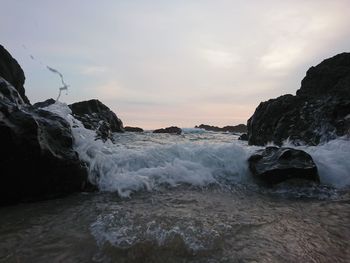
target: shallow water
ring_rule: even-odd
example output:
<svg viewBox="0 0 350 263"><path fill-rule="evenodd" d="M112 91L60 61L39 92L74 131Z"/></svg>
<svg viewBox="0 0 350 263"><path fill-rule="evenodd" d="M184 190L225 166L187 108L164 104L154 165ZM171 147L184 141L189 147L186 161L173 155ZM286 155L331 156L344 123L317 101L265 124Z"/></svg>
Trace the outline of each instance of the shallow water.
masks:
<svg viewBox="0 0 350 263"><path fill-rule="evenodd" d="M87 130L69 114L69 108L57 102L48 109L59 114L71 123L75 140L75 149L90 168L90 179L98 185L100 192L79 194L56 200L0 208L0 262L350 262L350 150L349 138L341 138L317 147L298 147L310 153L318 166L321 181L321 185L295 186L281 185L274 188L258 187L249 173L247 159L257 148L237 140L237 135L226 133L216 133L195 129L185 129L182 135L153 134L149 132L115 134L116 143L96 141L94 132Z"/></svg>
<svg viewBox="0 0 350 263"><path fill-rule="evenodd" d="M315 197L300 197L273 192L269 194L264 191L242 187L224 190L215 187L206 189L194 189L190 187L166 189L150 193L140 192L127 199L121 199L114 194L106 193L81 194L62 199L53 200L31 204L25 204L0 209L0 262L349 262L350 258L349 230L350 216L350 192L340 192L321 199Z"/></svg>

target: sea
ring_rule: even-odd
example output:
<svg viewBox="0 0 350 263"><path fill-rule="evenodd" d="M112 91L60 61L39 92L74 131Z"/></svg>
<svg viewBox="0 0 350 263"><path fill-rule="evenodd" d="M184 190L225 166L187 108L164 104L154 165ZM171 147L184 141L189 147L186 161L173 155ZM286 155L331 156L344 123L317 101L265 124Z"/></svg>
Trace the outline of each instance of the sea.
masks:
<svg viewBox="0 0 350 263"><path fill-rule="evenodd" d="M295 146L287 140L283 145L304 150L312 156L318 168L321 184L297 185L280 184L274 187L260 186L250 175L247 160L250 155L262 147L248 146L247 142L238 140L239 134L215 132L185 127L181 135L126 132L114 134L114 142L97 140L93 131L85 129L81 123L72 117L70 110L66 104L58 102L44 109L60 115L71 124L74 138L74 146L81 159L89 165L89 180L98 186L99 191L75 194L62 198L0 208L0 262L207 262L350 262L350 138L342 137L317 146Z"/></svg>

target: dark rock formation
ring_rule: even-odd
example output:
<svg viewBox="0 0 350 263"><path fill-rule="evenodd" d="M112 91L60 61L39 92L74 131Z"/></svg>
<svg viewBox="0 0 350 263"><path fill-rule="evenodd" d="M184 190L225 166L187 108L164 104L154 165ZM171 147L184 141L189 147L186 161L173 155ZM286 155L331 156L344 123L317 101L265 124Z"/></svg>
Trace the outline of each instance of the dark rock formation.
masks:
<svg viewBox="0 0 350 263"><path fill-rule="evenodd" d="M269 185L280 183L292 179L299 179L316 182L319 182L317 168L310 155L303 151L290 148L266 147L266 149L260 150L248 159L250 169L255 178Z"/></svg>
<svg viewBox="0 0 350 263"><path fill-rule="evenodd" d="M8 204L15 203L19 201L42 199L49 198L64 194L80 191L89 188L87 170L79 159L77 154L72 148L73 140L69 123L59 116L47 111L26 104L21 96L14 87L2 78L0 78L0 161L1 171L0 175L1 179L0 190L0 204Z"/></svg>
<svg viewBox="0 0 350 263"><path fill-rule="evenodd" d="M145 131L143 129L138 127L133 127L127 126L123 128L125 129L124 130L127 132L141 132Z"/></svg>
<svg viewBox="0 0 350 263"><path fill-rule="evenodd" d="M55 103L56 101L54 99L50 98L51 99L48 99L42 102L38 102L32 105L35 107L38 108L42 108L47 107Z"/></svg>
<svg viewBox="0 0 350 263"><path fill-rule="evenodd" d="M112 132L124 132L123 124L122 122L113 111L112 111L105 105L98 100L94 99L92 100L79 102L69 105L75 118L81 121L85 128L95 130L97 134L97 138L104 140L111 139L113 142Z"/></svg>
<svg viewBox="0 0 350 263"><path fill-rule="evenodd" d="M248 121L248 140L250 145L264 145L269 142L273 142L279 145L288 138L295 143L306 143L310 145L315 145L350 133L350 53L342 53L324 61L315 67L311 67L302 81L301 88L297 91L296 96L290 95L286 95L260 103L252 117Z"/></svg>
<svg viewBox="0 0 350 263"><path fill-rule="evenodd" d="M5 48L1 45L0 46L0 76L11 84L17 90L24 102L29 104L29 100L28 99L25 95L25 90L23 86L25 81L25 77L24 73L22 69L18 63Z"/></svg>
<svg viewBox="0 0 350 263"><path fill-rule="evenodd" d="M174 134L178 134L178 135L182 133L182 129L174 126L169 127L155 130L154 129L153 133L165 133Z"/></svg>
<svg viewBox="0 0 350 263"><path fill-rule="evenodd" d="M198 128L203 129L208 131L221 132L225 132L242 133L247 132L247 126L243 124L241 124L234 126L225 126L221 128L216 126L213 126L202 124L198 126L195 126L195 128Z"/></svg>
<svg viewBox="0 0 350 263"><path fill-rule="evenodd" d="M238 139L238 140L247 141L248 141L248 135L245 133L244 133L241 135L240 136Z"/></svg>

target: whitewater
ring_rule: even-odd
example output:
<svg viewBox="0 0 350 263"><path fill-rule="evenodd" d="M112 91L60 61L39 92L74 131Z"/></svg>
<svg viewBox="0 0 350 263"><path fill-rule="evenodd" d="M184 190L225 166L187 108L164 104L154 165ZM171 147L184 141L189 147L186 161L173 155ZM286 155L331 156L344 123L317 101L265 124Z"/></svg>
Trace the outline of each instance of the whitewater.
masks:
<svg viewBox="0 0 350 263"><path fill-rule="evenodd" d="M248 146L246 142L238 140L239 134L213 132L192 128L184 128L182 135L178 136L170 134L154 134L150 131L142 133L136 133L114 134L115 144L110 141L104 142L95 139L96 135L94 131L85 129L83 125L71 115L71 111L66 104L57 102L46 109L59 115L67 120L71 125L75 141L75 149L83 161L87 163L89 168L90 180L98 186L101 191L115 192L124 197L128 197L134 192L142 190L152 191L162 186L175 187L182 184L186 184L199 187L215 184L223 187L239 183L245 184L254 183L249 172L247 160L253 153L262 147ZM350 176L348 176L350 169L350 147L349 138L342 137L319 146L308 147L304 146L295 146L286 140L285 146L301 149L309 153L313 158L318 168L322 184L340 188L350 186Z"/></svg>
<svg viewBox="0 0 350 263"><path fill-rule="evenodd" d="M98 187L99 192L78 194L64 198L0 209L0 262L350 262L349 228L350 222L350 139L344 137L316 146L294 146L286 140L285 146L301 149L309 153L316 163L321 181L320 185L295 186L291 187L284 184L270 188L258 186L249 172L247 158L261 147L248 146L246 142L238 140L239 134L211 132L199 129L184 128L182 135L154 134L150 131L139 133L114 133L114 142L97 140L95 132L84 128L82 124L72 116L69 108L66 104L58 102L44 108L61 116L70 123L74 139L74 148L89 168L89 180Z"/></svg>

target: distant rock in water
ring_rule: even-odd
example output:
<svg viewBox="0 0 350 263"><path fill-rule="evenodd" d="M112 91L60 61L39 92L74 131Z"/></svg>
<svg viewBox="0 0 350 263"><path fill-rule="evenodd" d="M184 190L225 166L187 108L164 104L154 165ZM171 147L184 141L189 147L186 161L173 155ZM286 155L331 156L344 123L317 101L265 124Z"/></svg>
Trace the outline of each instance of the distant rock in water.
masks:
<svg viewBox="0 0 350 263"><path fill-rule="evenodd" d="M18 63L5 48L1 45L0 46L0 76L7 81L17 90L24 102L28 104L30 103L28 98L27 98L25 94L25 90L23 86L25 81L25 77L24 73L22 69Z"/></svg>
<svg viewBox="0 0 350 263"><path fill-rule="evenodd" d="M266 147L267 148L258 151L248 159L250 169L255 178L269 185L277 184L289 180L293 180L300 179L308 181L319 182L319 178L317 168L311 156L303 151L290 148Z"/></svg>
<svg viewBox="0 0 350 263"><path fill-rule="evenodd" d="M270 142L281 145L284 140L289 139L296 143L305 143L311 145L315 145L335 138L339 136L350 134L350 53L343 53L325 60L315 67L311 67L307 72L306 77L302 80L301 87L296 93L296 96L290 95L286 95L261 103L256 109L253 115L248 121L248 140L250 145L264 145Z"/></svg>
<svg viewBox="0 0 350 263"><path fill-rule="evenodd" d="M136 127L125 126L124 129L126 132L143 132L144 130L142 128Z"/></svg>
<svg viewBox="0 0 350 263"><path fill-rule="evenodd" d="M73 139L70 126L68 122L59 116L50 112L26 104L21 96L13 86L0 77L0 146L0 163L1 169L0 176L1 180L0 189L0 205L16 203L20 201L29 200L44 199L84 190L90 187L86 168L79 159L77 154L73 149Z"/></svg>
<svg viewBox="0 0 350 263"><path fill-rule="evenodd" d="M243 134L239 136L238 140L247 141L248 141L248 135L245 133L243 133Z"/></svg>
<svg viewBox="0 0 350 263"><path fill-rule="evenodd" d="M104 141L110 138L113 142L112 132L124 132L123 124L122 122L113 111L111 111L108 107L98 100L92 99L93 100L79 102L69 105L75 118L82 122L85 128L95 130L97 134L97 138L99 138Z"/></svg>
<svg viewBox="0 0 350 263"><path fill-rule="evenodd" d="M203 129L208 131L221 132L231 132L242 133L247 132L247 126L243 124L241 124L234 126L225 126L221 128L216 126L212 126L204 124L200 124L202 125L196 126L194 127L197 128Z"/></svg>
<svg viewBox="0 0 350 263"><path fill-rule="evenodd" d="M158 129L154 130L153 133L163 133L176 134L180 134L182 133L182 129L174 126L169 127L160 129Z"/></svg>

